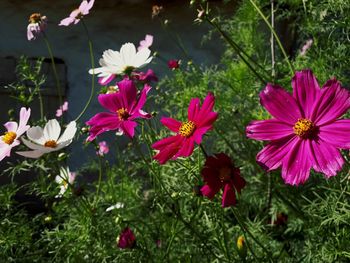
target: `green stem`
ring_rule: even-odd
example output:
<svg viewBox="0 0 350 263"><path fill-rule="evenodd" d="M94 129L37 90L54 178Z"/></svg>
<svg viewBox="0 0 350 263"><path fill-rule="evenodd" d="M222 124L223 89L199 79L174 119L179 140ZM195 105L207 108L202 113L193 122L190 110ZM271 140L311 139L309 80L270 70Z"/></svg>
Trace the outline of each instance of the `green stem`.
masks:
<svg viewBox="0 0 350 263"><path fill-rule="evenodd" d="M49 54L51 60L52 68L54 76L56 83L57 90L59 98L59 102L61 106L63 104L62 97L60 81L58 77L55 61L53 55L52 49L49 41L45 33L43 31L43 38L46 44Z"/></svg>
<svg viewBox="0 0 350 263"><path fill-rule="evenodd" d="M87 109L91 102L94 95L95 89L95 76L94 71L92 75L91 90L90 95L88 100L82 111L75 120L76 121L78 121L83 115ZM82 24L86 33L88 38L88 41L90 56L92 70L94 70L95 66L94 64L94 60L93 45L87 28L85 24L83 19L81 19Z"/></svg>
<svg viewBox="0 0 350 263"><path fill-rule="evenodd" d="M260 246L265 253L270 256L271 255L269 251L259 242L247 227L243 222L239 213L237 209L237 212L235 208L232 208L231 212L232 211L237 221L243 232L247 233L255 242L258 246Z"/></svg>
<svg viewBox="0 0 350 263"><path fill-rule="evenodd" d="M94 204L93 206L94 208L97 202L100 191L102 178L102 158L101 156L97 157L99 158L99 174L98 183L97 187L96 194L94 201Z"/></svg>
<svg viewBox="0 0 350 263"><path fill-rule="evenodd" d="M252 62L257 66L261 68L261 66L257 63L245 52L239 47L239 45L234 42L219 26L219 25L208 18L206 18L206 21L216 29L222 36L231 46L235 51L240 58L248 67L263 84L266 84L267 82L254 68L245 58L242 54L243 54Z"/></svg>
<svg viewBox="0 0 350 263"><path fill-rule="evenodd" d="M41 93L40 88L39 86L38 91L39 102L40 112L40 120L43 120L43 115L44 117L43 110L43 102Z"/></svg>
<svg viewBox="0 0 350 263"><path fill-rule="evenodd" d="M281 50L290 69L292 75L294 75L294 71L295 71L291 63L283 46L277 34L272 26L266 17L255 3L253 0L249 0L250 2L257 11L262 18L273 34L276 40L278 45Z"/></svg>

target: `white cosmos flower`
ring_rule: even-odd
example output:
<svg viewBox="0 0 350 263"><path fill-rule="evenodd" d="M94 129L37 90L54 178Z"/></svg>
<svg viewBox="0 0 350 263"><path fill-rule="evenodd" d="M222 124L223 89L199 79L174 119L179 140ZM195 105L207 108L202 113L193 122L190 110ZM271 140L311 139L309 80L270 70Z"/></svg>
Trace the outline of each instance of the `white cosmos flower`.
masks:
<svg viewBox="0 0 350 263"><path fill-rule="evenodd" d="M146 48L142 48L141 50L137 51L133 43L125 43L121 48L119 52L109 49L104 52L101 59L98 61L101 67L88 70L90 74L98 74L98 77L100 77L99 82L101 85L105 85L112 81L116 75L123 74L133 70L137 68L140 68L151 62L152 58L150 49Z"/></svg>
<svg viewBox="0 0 350 263"><path fill-rule="evenodd" d="M16 153L25 157L34 158L38 158L44 154L55 151L57 151L67 146L71 143L74 136L77 130L75 121L70 122L61 136L60 135L61 131L61 127L56 119L48 120L43 130L41 127L36 126L29 129L26 134L29 140L22 138L23 143L29 148L34 151L26 151L16 152Z"/></svg>
<svg viewBox="0 0 350 263"><path fill-rule="evenodd" d="M55 182L60 185L60 190L59 194L55 196L57 198L62 197L64 193L65 193L69 186L70 183L72 185L74 182L76 177L76 173L74 172L70 172L69 167L63 168L62 166L60 169L60 175L57 175L55 178Z"/></svg>

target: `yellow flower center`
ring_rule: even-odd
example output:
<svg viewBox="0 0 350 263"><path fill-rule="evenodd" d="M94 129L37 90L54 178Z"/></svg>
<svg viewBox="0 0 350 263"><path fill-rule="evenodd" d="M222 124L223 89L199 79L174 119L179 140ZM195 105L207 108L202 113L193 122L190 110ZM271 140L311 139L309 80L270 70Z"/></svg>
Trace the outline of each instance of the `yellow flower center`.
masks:
<svg viewBox="0 0 350 263"><path fill-rule="evenodd" d="M298 119L293 128L293 130L295 134L302 138L306 138L311 136L315 130L315 126L312 121L311 121L308 119Z"/></svg>
<svg viewBox="0 0 350 263"><path fill-rule="evenodd" d="M5 132L5 133L2 139L6 144L11 145L14 141L16 139L17 135L15 132L9 131L11 132Z"/></svg>
<svg viewBox="0 0 350 263"><path fill-rule="evenodd" d="M56 148L57 146L57 142L54 140L48 140L50 141L46 141L44 145L46 147L52 148Z"/></svg>
<svg viewBox="0 0 350 263"><path fill-rule="evenodd" d="M125 120L130 116L127 110L128 109L122 108L120 109L118 109L117 112L118 116L120 120Z"/></svg>
<svg viewBox="0 0 350 263"><path fill-rule="evenodd" d="M196 127L195 123L191 121L187 121L182 123L179 129L179 133L181 136L188 137L192 135Z"/></svg>
<svg viewBox="0 0 350 263"><path fill-rule="evenodd" d="M69 183L65 180L63 180L62 183L65 188L67 188L68 184Z"/></svg>
<svg viewBox="0 0 350 263"><path fill-rule="evenodd" d="M37 23L41 21L41 14L39 13L33 13L29 18L29 22L32 24Z"/></svg>
<svg viewBox="0 0 350 263"><path fill-rule="evenodd" d="M227 167L224 167L220 169L219 172L219 177L221 182L229 181L231 177L231 168Z"/></svg>

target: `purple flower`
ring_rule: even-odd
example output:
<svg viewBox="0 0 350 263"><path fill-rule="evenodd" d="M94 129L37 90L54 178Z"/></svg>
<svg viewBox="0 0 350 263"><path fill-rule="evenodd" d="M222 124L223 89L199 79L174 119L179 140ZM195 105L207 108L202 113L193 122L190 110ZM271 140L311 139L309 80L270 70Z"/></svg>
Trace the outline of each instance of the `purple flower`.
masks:
<svg viewBox="0 0 350 263"><path fill-rule="evenodd" d="M35 13L31 15L29 19L29 23L27 27L27 38L29 41L34 40L35 40L37 36L41 34L46 28L47 24L47 20L46 16L41 16L41 14L37 13Z"/></svg>
<svg viewBox="0 0 350 263"><path fill-rule="evenodd" d="M246 131L248 137L254 139L272 141L257 154L257 162L269 172L282 166L282 176L286 184L298 185L303 183L308 179L311 167L317 172L323 173L328 178L336 175L343 165L344 161L338 149L350 149L350 119L339 119L350 108L350 98L349 93L335 78L328 80L321 90L312 70L304 70L296 73L292 80L293 96L278 85L268 84L260 94L261 103L274 118L267 120L253 121L247 126Z"/></svg>
<svg viewBox="0 0 350 263"><path fill-rule="evenodd" d="M89 2L85 0L83 1L82 1L78 9L75 10L71 12L71 14L66 18L60 21L59 26L68 26L74 23L75 24L77 24L84 16L89 14L90 9L92 8L94 4L94 0L90 0L90 2Z"/></svg>
<svg viewBox="0 0 350 263"><path fill-rule="evenodd" d="M106 141L102 141L97 145L99 145L98 150L96 153L97 155L102 156L103 156L109 152L109 147Z"/></svg>
<svg viewBox="0 0 350 263"><path fill-rule="evenodd" d="M180 60L177 60L173 59L168 61L168 65L169 69L170 69L174 70L179 68L180 66Z"/></svg>
<svg viewBox="0 0 350 263"><path fill-rule="evenodd" d="M134 83L130 80L124 79L117 84L120 91L110 94L100 94L98 97L100 104L105 108L110 111L109 113L105 112L97 114L85 123L90 126L88 141L92 141L100 134L107 131L115 130L132 138L134 135L134 130L137 124L134 120L138 118L150 118L151 115L143 111L142 108L146 101L147 94L151 88L148 84L145 85L138 98L137 97L137 90Z"/></svg>

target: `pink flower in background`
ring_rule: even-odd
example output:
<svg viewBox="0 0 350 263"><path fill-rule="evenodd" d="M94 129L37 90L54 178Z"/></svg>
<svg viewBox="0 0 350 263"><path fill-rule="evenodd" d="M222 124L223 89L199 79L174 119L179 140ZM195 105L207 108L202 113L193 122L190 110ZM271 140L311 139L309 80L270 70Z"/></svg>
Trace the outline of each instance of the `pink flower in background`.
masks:
<svg viewBox="0 0 350 263"><path fill-rule="evenodd" d="M296 73L292 80L293 96L278 85L268 84L260 94L261 103L274 118L267 120L252 121L247 127L246 131L248 138L271 141L257 156L257 162L269 172L282 166L282 176L286 184L298 185L303 183L308 179L311 168L324 174L326 178L336 175L343 165L344 161L338 149L350 149L350 119L339 119L350 108L350 99L349 92L335 79L328 80L321 90L312 70L304 70Z"/></svg>
<svg viewBox="0 0 350 263"><path fill-rule="evenodd" d="M146 35L144 40L140 41L139 45L138 50L139 51L144 48L149 48L153 43L153 36L151 35L147 35L149 34Z"/></svg>
<svg viewBox="0 0 350 263"><path fill-rule="evenodd" d="M5 157L9 157L11 153L11 149L14 147L19 145L20 143L19 139L30 127L27 123L29 119L31 112L31 108L27 109L23 107L22 107L20 111L19 124L16 122L11 121L4 124L4 125L7 130L4 135L0 136L0 161L2 161Z"/></svg>
<svg viewBox="0 0 350 263"><path fill-rule="evenodd" d="M170 69L174 70L179 68L180 66L180 60L169 60L168 63L169 70Z"/></svg>
<svg viewBox="0 0 350 263"><path fill-rule="evenodd" d="M312 46L313 42L312 38L311 40L310 38L309 41L308 39L302 48L300 54L302 56L304 56L309 48Z"/></svg>
<svg viewBox="0 0 350 263"><path fill-rule="evenodd" d="M60 175L58 175L55 177L55 181L58 185L59 183L60 190L59 194L54 197L58 198L62 197L67 190L69 186L73 184L75 180L76 176L76 172L70 172L70 171L69 167L63 168L62 166L60 169Z"/></svg>
<svg viewBox="0 0 350 263"><path fill-rule="evenodd" d="M29 23L27 27L27 38L29 41L34 40L35 40L37 36L41 34L46 28L47 24L47 20L46 16L41 16L41 14L37 13L35 13L31 15L29 19Z"/></svg>
<svg viewBox="0 0 350 263"><path fill-rule="evenodd" d="M106 109L110 111L97 114L85 123L90 126L88 141L92 141L100 134L107 131L115 130L126 135L131 138L134 136L134 130L137 124L134 120L138 118L150 118L151 115L143 111L142 108L146 101L147 94L151 88L147 83L137 98L137 90L135 85L132 80L124 79L117 84L119 89L116 93L108 94L100 94L98 97L100 104Z"/></svg>
<svg viewBox="0 0 350 263"><path fill-rule="evenodd" d="M133 248L136 244L136 238L132 230L128 227L126 227L120 234L118 242L118 247L122 249Z"/></svg>
<svg viewBox="0 0 350 263"><path fill-rule="evenodd" d="M68 103L66 100L62 106L60 106L60 108L56 110L56 117L60 117L64 114L62 113L68 111Z"/></svg>
<svg viewBox="0 0 350 263"><path fill-rule="evenodd" d="M153 57L149 55L152 53L148 48L143 48L137 52L134 44L130 43L126 43L121 47L120 51L114 51L110 49L105 51L104 52L101 59L98 61L101 67L92 69L89 70L89 74L98 74L99 80L100 85L106 85L112 81L117 75L130 74L137 68L141 68L147 64L150 63Z"/></svg>
<svg viewBox="0 0 350 263"><path fill-rule="evenodd" d="M89 14L90 9L92 8L94 4L94 0L90 0L90 2L89 2L85 0L83 1L82 1L78 9L75 10L71 12L71 14L66 18L60 21L59 26L68 26L74 23L75 24L77 24L84 16Z"/></svg>
<svg viewBox="0 0 350 263"><path fill-rule="evenodd" d="M170 159L176 159L179 157L187 157L191 155L194 149L195 143L199 145L201 143L203 135L212 129L214 123L218 116L218 113L212 111L215 103L215 96L210 92L206 97L201 108L199 98L195 98L191 100L188 110L188 120L184 122L181 122L171 118L163 117L161 120L162 124L172 131L176 133L176 135L165 138L153 144L152 148L160 151L153 158L159 161L160 164L165 164Z"/></svg>
<svg viewBox="0 0 350 263"><path fill-rule="evenodd" d="M159 80L152 69L148 69L146 73L142 72L134 72L132 75L133 78L137 80L142 82L149 83L153 81L156 82Z"/></svg>
<svg viewBox="0 0 350 263"><path fill-rule="evenodd" d="M99 142L99 149L98 147L97 155L103 156L107 154L109 151L109 147L106 141L103 141Z"/></svg>
<svg viewBox="0 0 350 263"><path fill-rule="evenodd" d="M223 188L222 203L222 207L227 207L236 205L236 190L239 194L244 187L246 183L244 179L240 176L240 169L235 167L231 159L227 155L223 153L219 153L212 156L207 157L204 167L201 171L201 175L206 183L201 189L202 194L206 196L210 199L213 199L216 194Z"/></svg>

